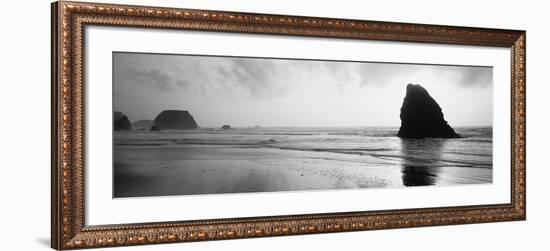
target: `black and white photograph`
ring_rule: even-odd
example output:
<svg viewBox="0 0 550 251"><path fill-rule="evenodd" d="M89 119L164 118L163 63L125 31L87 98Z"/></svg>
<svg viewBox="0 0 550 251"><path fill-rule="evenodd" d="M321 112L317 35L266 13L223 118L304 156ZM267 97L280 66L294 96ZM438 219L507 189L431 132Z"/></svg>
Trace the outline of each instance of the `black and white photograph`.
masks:
<svg viewBox="0 0 550 251"><path fill-rule="evenodd" d="M113 198L153 196L302 191L336 189L408 189L421 186L458 186L491 184L493 180L493 67L480 65L443 65L394 62L367 62L290 58L265 58L232 56L161 54L134 52L113 52Z"/></svg>

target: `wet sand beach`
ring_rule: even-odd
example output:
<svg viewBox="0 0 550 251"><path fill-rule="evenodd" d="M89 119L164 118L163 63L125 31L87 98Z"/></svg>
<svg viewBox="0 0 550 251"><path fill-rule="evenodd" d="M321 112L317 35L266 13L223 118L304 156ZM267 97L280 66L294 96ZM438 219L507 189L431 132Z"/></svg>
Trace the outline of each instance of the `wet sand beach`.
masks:
<svg viewBox="0 0 550 251"><path fill-rule="evenodd" d="M475 155L479 150L466 154L457 151L456 144L443 141L430 141L431 151L426 151L426 146L419 140L408 141L392 138L386 139L385 145L390 147L363 149L335 147L332 142L331 147L305 148L298 144L284 144L280 137L269 144L224 144L204 143L200 144L195 140L181 141L177 144L169 143L163 140L149 140L139 142L119 141L115 148L114 171L114 198L124 197L257 192L363 188L394 188L433 185L442 186L490 183L492 179L492 169L490 165ZM481 154L483 160L492 157ZM439 151L439 154L433 154L433 150Z"/></svg>

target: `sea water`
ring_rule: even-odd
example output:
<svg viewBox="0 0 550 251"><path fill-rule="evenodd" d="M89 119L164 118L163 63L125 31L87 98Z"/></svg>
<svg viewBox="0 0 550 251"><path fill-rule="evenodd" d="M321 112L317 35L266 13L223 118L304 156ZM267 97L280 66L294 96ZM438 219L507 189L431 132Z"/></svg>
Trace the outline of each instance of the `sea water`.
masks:
<svg viewBox="0 0 550 251"><path fill-rule="evenodd" d="M492 182L492 127L459 127L455 129L461 137L450 139L403 139L396 136L399 128L391 127L250 127L226 129L202 128L191 130L172 130L153 132L144 130L118 131L114 133L114 149L115 197L218 193L286 191L320 189L399 187L439 185L479 184Z"/></svg>

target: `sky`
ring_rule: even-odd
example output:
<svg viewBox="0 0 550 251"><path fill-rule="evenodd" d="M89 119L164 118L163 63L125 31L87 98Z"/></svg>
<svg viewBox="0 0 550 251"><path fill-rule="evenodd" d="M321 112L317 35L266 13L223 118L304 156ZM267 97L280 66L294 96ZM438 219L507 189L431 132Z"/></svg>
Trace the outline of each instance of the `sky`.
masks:
<svg viewBox="0 0 550 251"><path fill-rule="evenodd" d="M132 121L147 119L153 120L162 110L189 110L200 127L219 127L226 124L236 127L263 126L317 126L321 127L338 126L400 126L399 114L408 83L421 84L441 106L445 118L451 126L492 126L493 80L492 67L409 64L366 62L351 62L312 60L179 55L113 52L113 72L114 110L123 112Z"/></svg>

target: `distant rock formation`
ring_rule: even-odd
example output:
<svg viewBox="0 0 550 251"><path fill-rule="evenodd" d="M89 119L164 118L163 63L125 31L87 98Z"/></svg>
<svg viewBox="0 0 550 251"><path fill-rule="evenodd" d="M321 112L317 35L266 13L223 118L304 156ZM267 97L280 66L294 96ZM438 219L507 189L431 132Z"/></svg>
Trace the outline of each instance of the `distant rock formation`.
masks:
<svg viewBox="0 0 550 251"><path fill-rule="evenodd" d="M408 84L406 90L406 95L404 99L400 114L401 122L401 126L398 133L398 137L407 138L458 138L459 136L448 124L445 120L441 109L437 102L436 102L421 85Z"/></svg>
<svg viewBox="0 0 550 251"><path fill-rule="evenodd" d="M224 125L223 124L222 129L227 130L231 129L231 126L229 125Z"/></svg>
<svg viewBox="0 0 550 251"><path fill-rule="evenodd" d="M121 112L115 111L114 114L114 129L115 131L126 130L131 130L131 123L126 115L125 115Z"/></svg>
<svg viewBox="0 0 550 251"><path fill-rule="evenodd" d="M154 127L159 130L174 129L194 129L199 128L193 117L188 111L178 110L166 110L157 115L154 121ZM150 129L153 130L153 128Z"/></svg>
<svg viewBox="0 0 550 251"><path fill-rule="evenodd" d="M151 120L139 120L132 123L132 128L135 130L143 130L150 129L154 124L155 123Z"/></svg>

